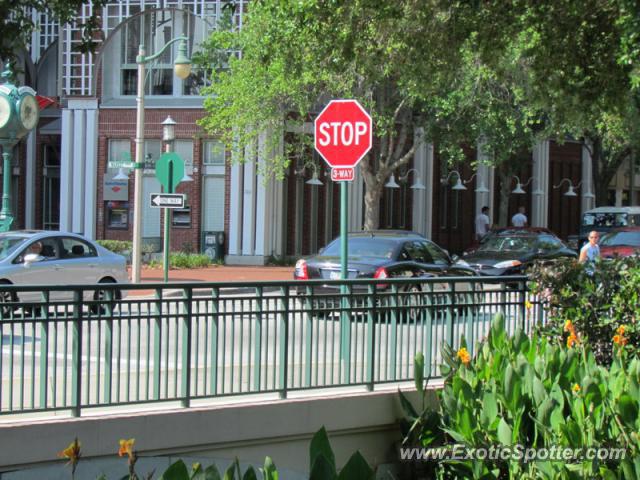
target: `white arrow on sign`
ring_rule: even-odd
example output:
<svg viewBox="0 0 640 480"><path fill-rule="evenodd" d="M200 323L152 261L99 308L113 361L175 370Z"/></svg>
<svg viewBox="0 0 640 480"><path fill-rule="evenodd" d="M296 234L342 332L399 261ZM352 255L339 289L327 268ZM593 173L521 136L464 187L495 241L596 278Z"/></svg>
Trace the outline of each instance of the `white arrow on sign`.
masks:
<svg viewBox="0 0 640 480"><path fill-rule="evenodd" d="M185 196L184 194L174 194L152 193L150 195L151 207L160 208L184 208Z"/></svg>

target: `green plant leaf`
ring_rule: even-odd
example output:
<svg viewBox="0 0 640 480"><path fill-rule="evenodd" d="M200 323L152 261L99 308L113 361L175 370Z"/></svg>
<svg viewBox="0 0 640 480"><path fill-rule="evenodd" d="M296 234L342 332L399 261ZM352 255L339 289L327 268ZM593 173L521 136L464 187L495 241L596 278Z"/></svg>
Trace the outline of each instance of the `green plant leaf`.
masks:
<svg viewBox="0 0 640 480"><path fill-rule="evenodd" d="M633 398L627 394L622 394L618 400L617 405L617 412L619 413L621 420L633 429L635 427L635 423L638 417L638 407L637 400Z"/></svg>
<svg viewBox="0 0 640 480"><path fill-rule="evenodd" d="M534 376L533 381L533 397L536 405L540 405L544 400L547 396L547 393L543 383L537 376Z"/></svg>
<svg viewBox="0 0 640 480"><path fill-rule="evenodd" d="M415 356L414 365L414 378L416 389L417 391L422 393L424 389L424 379L425 361L424 356L422 352L418 352Z"/></svg>
<svg viewBox="0 0 640 480"><path fill-rule="evenodd" d="M405 414L413 423L418 416L417 412L411 403L402 392L401 390L398 390L399 393L400 403Z"/></svg>
<svg viewBox="0 0 640 480"><path fill-rule="evenodd" d="M263 470L264 480L278 480L278 473L275 465L271 457L267 456L265 459L264 466Z"/></svg>
<svg viewBox="0 0 640 480"><path fill-rule="evenodd" d="M511 428L502 417L499 422L497 431L498 439L502 444L507 445L512 445L512 435L513 433Z"/></svg>
<svg viewBox="0 0 640 480"><path fill-rule="evenodd" d="M257 477L256 473L253 467L249 466L247 470L245 472L242 478L244 480L258 480Z"/></svg>
<svg viewBox="0 0 640 480"><path fill-rule="evenodd" d="M638 478L636 474L635 469L633 465L628 459L624 459L621 463L621 466L624 476L625 479Z"/></svg>
<svg viewBox="0 0 640 480"><path fill-rule="evenodd" d="M310 446L310 470L314 471L314 465L318 460L320 458L324 458L333 471L335 476L336 469L335 462L335 457L330 445L327 433L323 425L313 436ZM324 464L321 468L324 470Z"/></svg>
<svg viewBox="0 0 640 480"><path fill-rule="evenodd" d="M205 480L221 480L221 476L220 473L215 464L212 464L205 469Z"/></svg>
<svg viewBox="0 0 640 480"><path fill-rule="evenodd" d="M335 468L324 455L319 455L315 460L309 476L309 480L332 480L337 479L337 474Z"/></svg>
<svg viewBox="0 0 640 480"><path fill-rule="evenodd" d="M161 476L159 480L189 480L190 479L188 468L182 460L178 460L169 466L165 472Z"/></svg>
<svg viewBox="0 0 640 480"><path fill-rule="evenodd" d="M489 429L491 425L493 425L498 413L497 396L492 392L485 392L483 396L482 405L482 409L480 413L481 422L484 429Z"/></svg>
<svg viewBox="0 0 640 480"><path fill-rule="evenodd" d="M229 465L229 466L225 472L223 478L223 480L235 480L236 476L236 470L238 473L238 480L240 480L240 473L239 462L237 458Z"/></svg>
<svg viewBox="0 0 640 480"><path fill-rule="evenodd" d="M374 472L359 451L356 451L350 458L338 476L338 480L346 480L357 479L368 480L374 478Z"/></svg>

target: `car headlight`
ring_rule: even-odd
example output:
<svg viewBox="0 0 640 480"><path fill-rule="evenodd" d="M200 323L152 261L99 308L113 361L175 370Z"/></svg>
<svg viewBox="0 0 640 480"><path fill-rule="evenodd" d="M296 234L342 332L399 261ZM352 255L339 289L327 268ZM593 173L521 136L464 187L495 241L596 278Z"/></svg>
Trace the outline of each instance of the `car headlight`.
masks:
<svg viewBox="0 0 640 480"><path fill-rule="evenodd" d="M505 268L516 267L522 264L522 262L518 260L508 260L510 261L505 261L498 263L493 266L495 268L501 269Z"/></svg>

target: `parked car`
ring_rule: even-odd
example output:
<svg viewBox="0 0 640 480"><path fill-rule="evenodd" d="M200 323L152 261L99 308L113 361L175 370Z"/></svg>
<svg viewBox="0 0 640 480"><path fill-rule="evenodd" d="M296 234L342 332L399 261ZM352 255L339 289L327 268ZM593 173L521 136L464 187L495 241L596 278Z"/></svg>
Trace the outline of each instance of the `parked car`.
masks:
<svg viewBox="0 0 640 480"><path fill-rule="evenodd" d="M601 256L606 259L615 256L624 257L634 255L640 255L640 226L630 227L620 228L608 233L601 238L600 245Z"/></svg>
<svg viewBox="0 0 640 480"><path fill-rule="evenodd" d="M390 278L431 276L444 274L453 275L470 273L469 269L454 263L447 252L433 242L414 232L377 230L368 232L352 233L348 235L348 279L375 278L379 279ZM340 259L340 237L330 243L316 255L297 261L293 278L297 280L320 279L340 279L341 268Z"/></svg>
<svg viewBox="0 0 640 480"><path fill-rule="evenodd" d="M586 211L583 215L578 235L569 236L568 241L569 246L577 250L586 242L589 232L594 231L598 231L602 235L619 228L635 226L640 226L640 207L625 207L603 206Z"/></svg>
<svg viewBox="0 0 640 480"><path fill-rule="evenodd" d="M527 227L511 227L492 230L477 247L464 253L462 258L458 259L458 264L471 268L479 274L488 276L515 275L521 274L536 261L543 261L547 262L564 257L577 257L577 253L564 244L557 236L547 229Z"/></svg>
<svg viewBox="0 0 640 480"><path fill-rule="evenodd" d="M125 258L106 249L95 242L73 233L63 232L26 230L0 233L0 284L33 285L64 285L105 283L128 283L128 277ZM35 301L40 300L41 296L39 292L20 292L19 297L7 291L0 292L0 302ZM85 300L99 300L106 296L104 290L85 291ZM72 291L58 291L51 294L51 300L67 300L72 298Z"/></svg>

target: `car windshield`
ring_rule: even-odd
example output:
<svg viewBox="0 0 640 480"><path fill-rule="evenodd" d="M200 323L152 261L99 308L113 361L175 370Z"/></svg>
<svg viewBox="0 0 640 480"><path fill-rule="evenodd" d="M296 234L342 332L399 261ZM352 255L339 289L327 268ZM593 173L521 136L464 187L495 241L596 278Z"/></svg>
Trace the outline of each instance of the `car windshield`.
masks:
<svg viewBox="0 0 640 480"><path fill-rule="evenodd" d="M640 231L635 232L629 231L623 231L621 232L616 232L610 233L603 237L600 243L601 246L627 246L640 247Z"/></svg>
<svg viewBox="0 0 640 480"><path fill-rule="evenodd" d="M0 260L3 260L10 255L15 251L28 240L24 237L8 235L4 235L0 237Z"/></svg>
<svg viewBox="0 0 640 480"><path fill-rule="evenodd" d="M533 250L536 239L532 236L493 236L488 238L482 243L478 249L478 251L505 252L524 252Z"/></svg>
<svg viewBox="0 0 640 480"><path fill-rule="evenodd" d="M375 238L349 238L348 243L348 257L391 258L395 247L397 243L390 240ZM327 246L325 250L320 254L323 256L340 256L340 240L336 239Z"/></svg>
<svg viewBox="0 0 640 480"><path fill-rule="evenodd" d="M608 227L622 227L628 225L628 217L627 213L586 213L583 218L583 226Z"/></svg>

